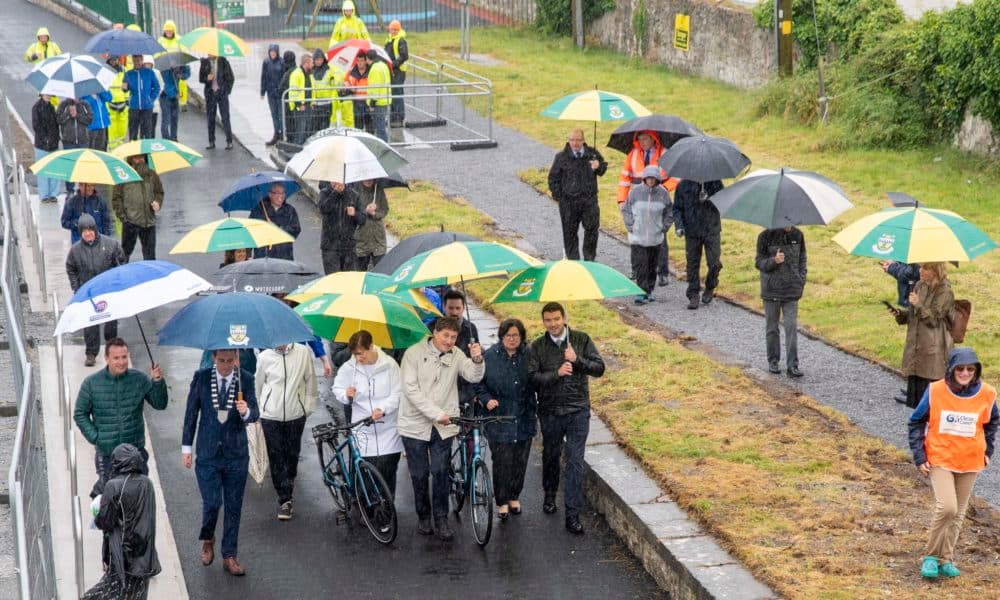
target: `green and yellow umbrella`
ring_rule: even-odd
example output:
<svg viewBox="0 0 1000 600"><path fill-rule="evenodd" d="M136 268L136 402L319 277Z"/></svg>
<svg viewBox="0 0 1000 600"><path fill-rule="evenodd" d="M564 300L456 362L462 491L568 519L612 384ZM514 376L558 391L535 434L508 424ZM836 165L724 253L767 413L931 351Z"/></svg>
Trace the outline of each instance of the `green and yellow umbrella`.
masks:
<svg viewBox="0 0 1000 600"><path fill-rule="evenodd" d="M493 242L485 242L457 241L417 255L403 263L392 275L392 280L398 289L449 284L490 277L505 276L510 273L541 264L541 262L521 251L505 245Z"/></svg>
<svg viewBox="0 0 1000 600"><path fill-rule="evenodd" d="M389 296L393 299L416 308L420 317L441 316L440 312L424 294L415 289L404 289L388 292L386 288L394 285L391 277L380 273L353 271L343 271L330 274L299 286L288 295L287 299L300 303L306 303L324 294L376 294Z"/></svg>
<svg viewBox="0 0 1000 600"><path fill-rule="evenodd" d="M625 276L612 268L596 262L569 260L564 259L529 268L514 275L491 299L491 303L512 302L537 302L591 300L600 300L606 298L645 294L645 292Z"/></svg>
<svg viewBox="0 0 1000 600"><path fill-rule="evenodd" d="M594 121L594 144L596 148L596 132L597 122L627 120L650 115L650 111L637 101L626 95L603 91L597 89L588 91L571 94L558 99L541 112L542 116L563 120L582 121Z"/></svg>
<svg viewBox="0 0 1000 600"><path fill-rule="evenodd" d="M112 154L124 159L133 155L147 155L150 168L157 173L163 173L191 166L204 156L187 146L170 140L157 138L149 138L130 142L113 149Z"/></svg>
<svg viewBox="0 0 1000 600"><path fill-rule="evenodd" d="M315 334L325 339L346 343L354 333L362 329L369 331L372 335L374 343L384 348L406 348L428 336L428 330L412 307L385 296L372 294L325 294L299 305L294 309L312 328Z"/></svg>
<svg viewBox="0 0 1000 600"><path fill-rule="evenodd" d="M832 238L850 254L907 263L941 262L948 261L970 261L980 255L997 247L997 243L978 227L951 211L918 207L889 208L856 221Z"/></svg>
<svg viewBox="0 0 1000 600"><path fill-rule="evenodd" d="M30 166L30 170L37 175L65 181L111 185L142 181L137 172L122 159L106 152L83 148L52 152Z"/></svg>
<svg viewBox="0 0 1000 600"><path fill-rule="evenodd" d="M180 45L191 52L205 54L215 57L245 57L249 52L247 44L238 36L226 30L210 27L199 27L183 35L178 41Z"/></svg>
<svg viewBox="0 0 1000 600"><path fill-rule="evenodd" d="M179 240L171 250L169 254L192 253L206 253L247 248L252 248L294 242L294 238L278 227L264 220L239 218L226 218L196 227Z"/></svg>

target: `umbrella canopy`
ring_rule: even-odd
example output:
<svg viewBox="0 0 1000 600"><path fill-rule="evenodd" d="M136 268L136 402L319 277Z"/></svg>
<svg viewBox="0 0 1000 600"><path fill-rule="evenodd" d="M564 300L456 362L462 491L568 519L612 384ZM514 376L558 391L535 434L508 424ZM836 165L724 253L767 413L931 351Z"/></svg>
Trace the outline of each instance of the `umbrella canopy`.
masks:
<svg viewBox="0 0 1000 600"><path fill-rule="evenodd" d="M130 156L143 154L147 155L150 168L157 173L163 173L191 166L204 157L199 153L187 146L170 140L158 138L150 138L130 142L120 145L112 151L114 155L124 159Z"/></svg>
<svg viewBox="0 0 1000 600"><path fill-rule="evenodd" d="M404 188L409 189L409 182L401 176L398 172L391 172L385 177L380 178L376 180L376 186L383 189L396 188Z"/></svg>
<svg viewBox="0 0 1000 600"><path fill-rule="evenodd" d="M247 44L238 36L226 30L210 27L199 27L181 36L178 41L179 45L192 52L204 54L215 57L245 57L249 52Z"/></svg>
<svg viewBox="0 0 1000 600"><path fill-rule="evenodd" d="M768 229L802 225L826 225L837 216L853 207L840 187L832 181L814 172L783 168L779 171L763 169L752 172L736 183L711 196L711 201L717 206L722 217L760 225Z"/></svg>
<svg viewBox="0 0 1000 600"><path fill-rule="evenodd" d="M730 140L705 136L691 136L679 141L659 159L659 166L674 177L701 182L720 180L738 176L752 162Z"/></svg>
<svg viewBox="0 0 1000 600"><path fill-rule="evenodd" d="M295 342L306 342L315 339L311 329L296 313L280 300L264 294L236 292L206 296L182 308L161 329L158 337L160 345L181 346L205 350L228 349L270 348Z"/></svg>
<svg viewBox="0 0 1000 600"><path fill-rule="evenodd" d="M267 194L273 184L279 183L285 186L286 198L299 191L301 186L295 179L278 171L261 171L242 176L229 187L218 204L224 212L240 211L244 210L249 211L258 205Z"/></svg>
<svg viewBox="0 0 1000 600"><path fill-rule="evenodd" d="M661 114L654 114L633 119L622 125L613 131L606 146L627 154L633 149L633 141L636 134L645 131L651 131L655 133L663 147L670 148L679 140L689 136L704 135L699 129L678 116Z"/></svg>
<svg viewBox="0 0 1000 600"><path fill-rule="evenodd" d="M919 205L919 201L911 195L900 192L887 192L886 195L894 207L915 207Z"/></svg>
<svg viewBox="0 0 1000 600"><path fill-rule="evenodd" d="M304 179L348 183L385 177L390 173L399 170L408 163L403 157L386 143L374 136L354 129L340 129L339 133L324 135L307 143L286 165L286 172L294 172Z"/></svg>
<svg viewBox="0 0 1000 600"><path fill-rule="evenodd" d="M165 70L186 65L199 59L197 57L185 52L178 50L169 50L171 51L162 52L154 56L154 67L158 70Z"/></svg>
<svg viewBox="0 0 1000 600"><path fill-rule="evenodd" d="M374 272L389 275L398 269L403 263L421 253L458 241L480 241L479 238L470 235L445 231L438 231L413 235L401 241L394 247L386 253L374 268Z"/></svg>
<svg viewBox="0 0 1000 600"><path fill-rule="evenodd" d="M103 322L126 318L209 289L211 284L192 272L175 264L161 260L145 260L118 266L102 273L84 283L75 293L61 315L53 335L75 331Z"/></svg>
<svg viewBox="0 0 1000 600"><path fill-rule="evenodd" d="M626 277L611 267L596 262L569 260L564 259L529 268L514 275L491 299L491 303L510 302L535 302L593 300L634 295L641 295L645 292Z"/></svg>
<svg viewBox="0 0 1000 600"><path fill-rule="evenodd" d="M96 33L88 40L83 49L86 53L115 56L148 55L165 52L165 48L147 33L126 29L114 29Z"/></svg>
<svg viewBox="0 0 1000 600"><path fill-rule="evenodd" d="M541 112L542 116L564 120L589 121L602 121L632 119L651 114L649 110L629 96L594 89L568 95L558 99Z"/></svg>
<svg viewBox="0 0 1000 600"><path fill-rule="evenodd" d="M380 46L376 43L373 43L366 39L351 39L340 43L329 49L326 55L328 63L343 71L348 71L352 68L359 53L365 53L371 50L375 50L387 65L391 65L392 61L385 49Z"/></svg>
<svg viewBox="0 0 1000 600"><path fill-rule="evenodd" d="M947 261L970 261L980 255L997 247L996 243L983 231L954 212L942 210L912 207L908 208L889 208L863 218L848 226L832 239L851 254L907 263L917 263Z"/></svg>
<svg viewBox="0 0 1000 600"><path fill-rule="evenodd" d="M300 303L305 303L325 294L376 294L386 295L405 304L415 307L422 319L432 316L441 316L441 314L431 301L417 289L406 289L389 292L384 289L394 285L391 277L380 273L353 271L342 271L330 274L302 285L287 296L288 300Z"/></svg>
<svg viewBox="0 0 1000 600"><path fill-rule="evenodd" d="M65 98L81 99L86 96L99 94L109 90L116 74L98 60L88 55L76 55L65 53L47 59L37 64L26 77L26 81L40 93Z"/></svg>
<svg viewBox="0 0 1000 600"><path fill-rule="evenodd" d="M311 326L314 332L322 338L346 343L354 333L362 329L369 331L372 335L374 343L384 348L405 348L424 339L428 334L428 330L412 307L385 296L368 294L323 295L296 307L295 311Z"/></svg>
<svg viewBox="0 0 1000 600"><path fill-rule="evenodd" d="M169 254L190 253L204 253L258 247L294 242L294 238L278 227L264 220L256 219L226 218L196 227L175 244Z"/></svg>
<svg viewBox="0 0 1000 600"><path fill-rule="evenodd" d="M501 276L533 266L540 265L540 261L521 251L505 245L493 242L454 242L418 255L402 264L392 275L393 282L401 289L416 287L442 285L483 278Z"/></svg>
<svg viewBox="0 0 1000 600"><path fill-rule="evenodd" d="M269 294L287 293L312 278L317 272L302 264L294 261L266 257L233 263L222 268L209 278L215 290L224 292L233 291L251 292Z"/></svg>
<svg viewBox="0 0 1000 600"><path fill-rule="evenodd" d="M30 170L37 175L65 181L112 185L141 181L139 174L121 158L105 152L82 148L52 152L30 166Z"/></svg>

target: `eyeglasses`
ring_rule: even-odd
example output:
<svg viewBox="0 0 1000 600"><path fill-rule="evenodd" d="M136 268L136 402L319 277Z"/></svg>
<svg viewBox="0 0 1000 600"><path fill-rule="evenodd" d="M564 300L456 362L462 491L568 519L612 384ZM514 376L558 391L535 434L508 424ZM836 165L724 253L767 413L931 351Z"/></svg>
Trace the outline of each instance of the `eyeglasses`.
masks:
<svg viewBox="0 0 1000 600"><path fill-rule="evenodd" d="M959 365L954 368L954 372L966 372L975 373L976 369L976 365Z"/></svg>
<svg viewBox="0 0 1000 600"><path fill-rule="evenodd" d="M502 336L505 339L520 339L520 336L521 337L519 333L509 333Z"/></svg>

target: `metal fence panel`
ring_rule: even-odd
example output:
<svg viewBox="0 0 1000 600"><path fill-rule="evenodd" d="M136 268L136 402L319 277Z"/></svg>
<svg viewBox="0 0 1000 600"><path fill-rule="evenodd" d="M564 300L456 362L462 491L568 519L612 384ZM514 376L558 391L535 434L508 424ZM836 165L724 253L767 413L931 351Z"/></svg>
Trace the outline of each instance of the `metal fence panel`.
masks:
<svg viewBox="0 0 1000 600"><path fill-rule="evenodd" d="M92 10L105 17L114 23L132 24L135 20L134 16L129 13L128 0L77 0L84 6Z"/></svg>

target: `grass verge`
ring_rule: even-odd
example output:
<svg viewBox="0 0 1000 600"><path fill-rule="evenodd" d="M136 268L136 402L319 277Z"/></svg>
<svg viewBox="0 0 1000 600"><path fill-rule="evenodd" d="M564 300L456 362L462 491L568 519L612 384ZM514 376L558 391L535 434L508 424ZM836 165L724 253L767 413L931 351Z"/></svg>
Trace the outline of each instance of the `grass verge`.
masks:
<svg viewBox="0 0 1000 600"><path fill-rule="evenodd" d="M960 579L937 584L922 582L917 571L933 501L929 487L920 480L906 454L859 430L839 413L777 384L765 387L736 368L721 365L635 314L617 311L597 302L579 302L569 307L571 323L593 337L610 367L605 376L592 382L592 403L627 449L643 463L645 469L757 576L785 597L800 599L850 599L876 596L921 598L989 596L1000 571L1000 530L996 525L996 512L977 499L959 543ZM490 218L458 198L445 198L430 183L416 182L410 194L392 194L390 228L400 237L437 229L440 223L451 229L502 242ZM533 336L542 333L537 303L486 305L498 318L521 317ZM470 291L479 299L489 299L501 282L488 280L470 284Z"/></svg>

